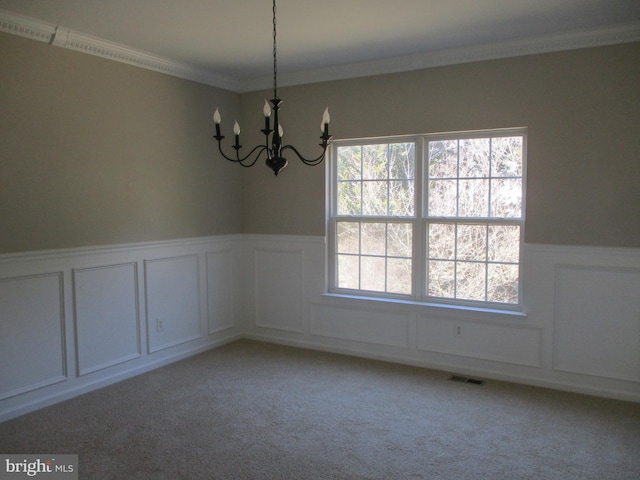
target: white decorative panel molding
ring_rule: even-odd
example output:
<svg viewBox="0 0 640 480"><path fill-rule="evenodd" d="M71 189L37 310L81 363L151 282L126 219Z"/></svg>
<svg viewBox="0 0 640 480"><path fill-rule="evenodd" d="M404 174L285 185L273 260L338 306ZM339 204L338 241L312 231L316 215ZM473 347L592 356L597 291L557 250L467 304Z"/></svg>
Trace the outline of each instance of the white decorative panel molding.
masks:
<svg viewBox="0 0 640 480"><path fill-rule="evenodd" d="M284 250L278 249L260 248L255 250L254 264L255 304L256 326L298 332L302 331L302 313L303 291L303 253L301 249Z"/></svg>
<svg viewBox="0 0 640 480"><path fill-rule="evenodd" d="M149 260L145 261L145 272L148 346L149 352L154 352L201 337L200 328L199 267L198 255L187 255L178 257Z"/></svg>
<svg viewBox="0 0 640 480"><path fill-rule="evenodd" d="M140 348L137 279L137 263L73 270L78 375L82 375L139 357L141 353Z"/></svg>
<svg viewBox="0 0 640 480"><path fill-rule="evenodd" d="M66 379L66 362L62 273L56 273L0 279L0 399L7 398L62 381Z"/></svg>
<svg viewBox="0 0 640 480"><path fill-rule="evenodd" d="M211 334L234 326L234 287L233 251L232 248L218 251L206 253L207 285L208 321L208 332Z"/></svg>
<svg viewBox="0 0 640 480"><path fill-rule="evenodd" d="M340 307L320 305L313 305L311 321L311 333L315 335L396 347L408 347L409 314L403 311L395 312L376 309L367 309L351 307Z"/></svg>
<svg viewBox="0 0 640 480"><path fill-rule="evenodd" d="M242 284L244 271L236 262L244 257L238 254L242 238L235 235L142 243L88 247L0 255L0 422L31 411L210 349L238 338L243 334L235 321L240 307L232 286ZM212 299L207 303L211 322L207 336L206 315L200 304L209 293Z"/></svg>
<svg viewBox="0 0 640 480"><path fill-rule="evenodd" d="M556 270L553 368L558 370L632 381L640 381L640 269L559 265Z"/></svg>
<svg viewBox="0 0 640 480"><path fill-rule="evenodd" d="M536 367L541 365L541 330L537 328L514 325L504 325L452 319L421 316L418 321L418 328L417 345L419 350L441 353Z"/></svg>
<svg viewBox="0 0 640 480"><path fill-rule="evenodd" d="M524 252L524 312L507 312L422 305L417 302L374 301L325 293L326 251L324 238L264 235L227 235L205 238L0 255L0 422L8 419L214 347L244 336L262 340L387 359L450 371L640 402L640 249L620 249L526 245ZM78 374L66 375L74 363ZM138 273L144 264L144 282Z"/></svg>

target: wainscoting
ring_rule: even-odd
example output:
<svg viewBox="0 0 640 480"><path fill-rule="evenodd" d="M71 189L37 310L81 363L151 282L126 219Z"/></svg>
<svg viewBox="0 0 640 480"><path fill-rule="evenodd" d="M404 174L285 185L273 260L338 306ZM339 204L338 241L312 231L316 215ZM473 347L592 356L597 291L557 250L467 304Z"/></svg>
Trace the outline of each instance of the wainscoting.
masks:
<svg viewBox="0 0 640 480"><path fill-rule="evenodd" d="M640 250L526 245L524 251L524 311L510 313L390 301L376 301L326 294L326 250L324 237L236 235L153 243L0 255L0 421L90 391L243 337L441 369L459 374L511 381L640 402Z"/></svg>
<svg viewBox="0 0 640 480"><path fill-rule="evenodd" d="M130 377L228 342L240 337L241 331L236 322L234 282L239 275L234 266L240 261L242 239L238 236L221 237L118 246L74 249L0 256L0 421Z"/></svg>
<svg viewBox="0 0 640 480"><path fill-rule="evenodd" d="M406 302L364 300L360 298L325 294L325 238L245 236L245 260L250 263L245 272L254 274L253 292L245 292L249 301L245 304L246 335L256 339L435 368L453 372L640 402L640 250L603 248L526 245L523 252L523 287L524 303L522 312L500 312L477 309L463 309Z"/></svg>

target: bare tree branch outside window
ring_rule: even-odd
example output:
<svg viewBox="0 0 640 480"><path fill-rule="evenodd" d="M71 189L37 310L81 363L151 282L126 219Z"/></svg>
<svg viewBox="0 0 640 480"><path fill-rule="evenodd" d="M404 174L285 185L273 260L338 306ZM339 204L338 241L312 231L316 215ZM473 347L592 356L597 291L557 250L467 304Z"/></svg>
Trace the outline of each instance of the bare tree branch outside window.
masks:
<svg viewBox="0 0 640 480"><path fill-rule="evenodd" d="M332 207L335 229L335 288L425 298L511 304L519 304L520 252L523 216L524 131L516 134L427 136L422 160L416 158L416 141L337 146L334 176L335 203ZM422 292L414 292L415 278L422 278L420 272L425 272ZM422 161L424 183L417 179L416 161ZM423 253L415 250L419 237L425 247ZM425 205L421 215L417 205Z"/></svg>

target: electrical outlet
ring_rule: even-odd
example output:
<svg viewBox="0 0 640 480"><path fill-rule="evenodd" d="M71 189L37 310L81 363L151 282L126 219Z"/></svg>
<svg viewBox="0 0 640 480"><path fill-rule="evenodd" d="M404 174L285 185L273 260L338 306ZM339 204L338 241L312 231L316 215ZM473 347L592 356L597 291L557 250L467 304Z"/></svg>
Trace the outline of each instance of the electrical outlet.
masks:
<svg viewBox="0 0 640 480"><path fill-rule="evenodd" d="M455 325L454 328L454 337L457 338L463 338L463 329L461 325Z"/></svg>
<svg viewBox="0 0 640 480"><path fill-rule="evenodd" d="M163 320L159 318L156 318L156 332L163 332L164 329Z"/></svg>

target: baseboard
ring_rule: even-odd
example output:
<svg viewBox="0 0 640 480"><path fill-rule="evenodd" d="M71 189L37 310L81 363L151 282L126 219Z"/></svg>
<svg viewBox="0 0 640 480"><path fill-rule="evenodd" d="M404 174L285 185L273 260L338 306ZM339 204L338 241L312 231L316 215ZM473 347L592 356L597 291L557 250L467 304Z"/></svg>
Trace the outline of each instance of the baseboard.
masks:
<svg viewBox="0 0 640 480"><path fill-rule="evenodd" d="M77 385L63 391L47 395L27 403L19 405L0 413L0 423L10 420L17 417L73 398L117 383L191 357L203 353L244 338L241 334L233 334L202 345L146 363L139 367L133 368L91 381Z"/></svg>
<svg viewBox="0 0 640 480"><path fill-rule="evenodd" d="M603 389L595 388L575 382L559 381L526 375L511 375L502 373L498 371L457 365L452 363L427 361L406 355L390 355L369 351L365 348L360 349L348 348L296 338L285 338L266 334L250 333L243 337L251 340L331 353L405 365L486 379L555 390L597 397L640 403L640 394L635 394L613 388Z"/></svg>

